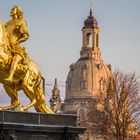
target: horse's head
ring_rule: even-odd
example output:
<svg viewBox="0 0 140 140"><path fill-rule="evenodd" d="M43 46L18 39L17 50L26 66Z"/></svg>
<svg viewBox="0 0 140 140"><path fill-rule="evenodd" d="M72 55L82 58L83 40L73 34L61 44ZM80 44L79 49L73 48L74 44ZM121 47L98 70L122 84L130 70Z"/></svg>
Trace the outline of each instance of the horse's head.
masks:
<svg viewBox="0 0 140 140"><path fill-rule="evenodd" d="M4 44L4 25L0 20L0 44Z"/></svg>
<svg viewBox="0 0 140 140"><path fill-rule="evenodd" d="M9 54L10 54L9 51L8 47L9 45L8 35L5 28L4 24L0 21L0 67L4 65L4 64L8 62Z"/></svg>

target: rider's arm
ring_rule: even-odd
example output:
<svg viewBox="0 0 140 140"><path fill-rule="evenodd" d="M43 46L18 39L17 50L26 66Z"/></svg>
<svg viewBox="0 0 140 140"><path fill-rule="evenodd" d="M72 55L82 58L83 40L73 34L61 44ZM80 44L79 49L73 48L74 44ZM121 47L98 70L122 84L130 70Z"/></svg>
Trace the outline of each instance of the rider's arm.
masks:
<svg viewBox="0 0 140 140"><path fill-rule="evenodd" d="M29 35L27 25L25 21L23 20L20 26L20 29L19 30L21 35L19 39L18 39L16 43L15 41L15 45L18 44L19 44L25 41L29 38Z"/></svg>
<svg viewBox="0 0 140 140"><path fill-rule="evenodd" d="M18 44L19 44L25 41L29 38L29 35L25 33L23 34L22 34L21 38L18 40L17 41L15 44L15 45Z"/></svg>

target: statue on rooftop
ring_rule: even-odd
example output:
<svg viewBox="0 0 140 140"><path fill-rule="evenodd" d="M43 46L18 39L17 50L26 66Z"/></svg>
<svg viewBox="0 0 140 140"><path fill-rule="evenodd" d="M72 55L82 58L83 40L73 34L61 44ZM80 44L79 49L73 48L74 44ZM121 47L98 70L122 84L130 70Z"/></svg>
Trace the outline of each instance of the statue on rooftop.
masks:
<svg viewBox="0 0 140 140"><path fill-rule="evenodd" d="M25 21L23 17L23 12L21 8L21 7L17 6L17 5L13 7L11 11L11 17L13 18L4 25L0 20L0 83L2 83L5 89L5 90L11 99L11 105L4 107L0 107L0 110L7 110L16 108L20 111L27 111L30 107L34 106L37 112L42 112L53 113L53 111L48 107L47 106L45 102L45 97L43 93L43 88L41 78L41 74L38 66L35 62L30 59L26 52L25 48L24 48L19 44L22 42L26 41L29 37L28 29ZM16 93L20 90L23 90L25 94L30 100L31 101L28 105L24 106L23 107L18 99L18 93Z"/></svg>

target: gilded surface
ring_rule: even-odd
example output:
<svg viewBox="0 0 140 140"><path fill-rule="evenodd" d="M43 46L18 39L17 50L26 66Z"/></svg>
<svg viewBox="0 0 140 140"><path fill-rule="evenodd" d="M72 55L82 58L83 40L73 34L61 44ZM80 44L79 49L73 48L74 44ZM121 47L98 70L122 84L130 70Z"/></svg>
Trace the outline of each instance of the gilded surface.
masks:
<svg viewBox="0 0 140 140"><path fill-rule="evenodd" d="M0 24L0 82L3 83L5 90L11 99L11 105L4 107L0 107L0 110L7 110L16 108L20 111L27 111L30 107L34 106L37 112L42 112L53 113L53 112L50 108L46 106L45 99L43 92L43 88L41 80L41 75L37 64L29 58L26 52L25 48L24 48L19 44L22 42L26 41L29 37L28 29L25 21L23 17L23 13L22 9L18 6L14 6L11 11L11 17L13 18L4 25L1 21ZM19 90L23 90L25 94L30 100L31 101L28 105L24 106L23 107L18 99L18 93L17 93Z"/></svg>

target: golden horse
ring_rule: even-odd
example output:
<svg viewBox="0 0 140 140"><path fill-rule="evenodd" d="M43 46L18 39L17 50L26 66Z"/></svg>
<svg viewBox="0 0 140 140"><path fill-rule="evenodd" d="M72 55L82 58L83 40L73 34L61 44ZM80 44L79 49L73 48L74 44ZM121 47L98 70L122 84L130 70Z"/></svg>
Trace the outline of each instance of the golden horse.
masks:
<svg viewBox="0 0 140 140"><path fill-rule="evenodd" d="M41 80L41 76L40 71L37 64L33 61L29 59L27 64L22 63L22 62L18 64L14 75L13 77L14 79L12 83L9 82L9 83L5 80L9 75L10 68L13 56L13 55L10 49L8 35L5 28L4 24L0 21L0 83L2 83L5 90L11 99L11 105L4 107L0 107L0 110L8 110L17 108L20 111L27 111L30 107L34 106L37 112L42 112L53 113L53 111L48 107L47 106L45 102L45 98L43 92L43 88ZM18 99L18 92L19 90L23 90L26 96L30 99L30 103L23 107Z"/></svg>

